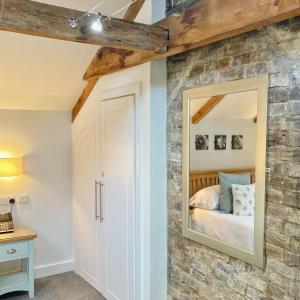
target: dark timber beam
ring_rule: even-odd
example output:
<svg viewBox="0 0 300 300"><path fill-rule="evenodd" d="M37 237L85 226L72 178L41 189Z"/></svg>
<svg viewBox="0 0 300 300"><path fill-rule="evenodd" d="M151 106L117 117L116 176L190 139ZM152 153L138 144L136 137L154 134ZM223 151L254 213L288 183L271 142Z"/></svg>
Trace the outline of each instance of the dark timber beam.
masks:
<svg viewBox="0 0 300 300"><path fill-rule="evenodd" d="M101 77L96 77L96 78L89 80L86 85L79 98L72 110L72 120L73 122L81 109L84 105L99 79ZM123 17L124 20L133 21L134 21L143 5L145 1L146 0L137 0L127 9ZM101 56L104 55L105 52L110 51L115 48L103 47L98 50L96 54L94 59L96 59ZM93 59L89 67L92 65L94 60Z"/></svg>
<svg viewBox="0 0 300 300"><path fill-rule="evenodd" d="M94 15L82 18L78 27L73 29L68 26L68 18L73 17L79 18L85 13L83 12L70 9L27 0L5 0L3 3L2 14L0 21L0 30L16 32L31 35L82 43L106 46L129 49L138 49L151 52L161 53L167 51L168 37L168 30L152 25L148 25L125 20L112 18L112 19L103 23L103 30L98 33L94 31L90 28L91 23L97 18Z"/></svg>
<svg viewBox="0 0 300 300"><path fill-rule="evenodd" d="M199 0L187 8L182 11L174 13L155 24L169 30L169 47L167 52L162 54L145 53L144 51L133 51L121 49L107 48L98 52L84 75L84 80L90 80L98 78L103 75L115 72L135 66L152 60L174 55L183 52L247 32L300 15L300 0L249 0L245 1L237 0Z"/></svg>
<svg viewBox="0 0 300 300"><path fill-rule="evenodd" d="M170 39L168 52L161 54L151 54L140 51L126 51L118 49L113 49L100 56L96 57L85 74L83 79L87 80L144 63L148 61L174 55L183 52L209 44L226 38L231 37L250 31L261 28L270 24L274 23L300 15L300 0L249 0L245 1L237 0L199 0L181 12L175 13L160 21L154 25L169 29Z"/></svg>

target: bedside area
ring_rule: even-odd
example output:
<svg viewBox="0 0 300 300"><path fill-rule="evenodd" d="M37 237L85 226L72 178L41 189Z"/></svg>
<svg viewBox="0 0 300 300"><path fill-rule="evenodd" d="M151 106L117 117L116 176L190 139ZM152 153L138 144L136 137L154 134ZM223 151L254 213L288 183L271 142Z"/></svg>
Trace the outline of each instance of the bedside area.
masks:
<svg viewBox="0 0 300 300"><path fill-rule="evenodd" d="M34 297L34 269L33 260L34 256L33 249L33 241L37 236L36 232L29 227L17 227L14 232L10 233L0 234L0 264L7 262L21 260L20 270L17 272L1 274L0 279L0 296L10 292L19 291L28 291L30 298Z"/></svg>

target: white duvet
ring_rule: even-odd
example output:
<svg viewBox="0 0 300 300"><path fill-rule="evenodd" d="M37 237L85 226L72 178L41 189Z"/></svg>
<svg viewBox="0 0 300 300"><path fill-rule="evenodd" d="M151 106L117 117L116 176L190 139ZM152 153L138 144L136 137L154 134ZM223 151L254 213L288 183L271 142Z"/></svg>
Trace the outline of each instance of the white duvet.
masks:
<svg viewBox="0 0 300 300"><path fill-rule="evenodd" d="M232 214L224 214L217 210L208 210L197 208L196 207L191 215L191 226L193 230L197 231L226 242L234 246L253 251L254 237L254 216L236 216Z"/></svg>

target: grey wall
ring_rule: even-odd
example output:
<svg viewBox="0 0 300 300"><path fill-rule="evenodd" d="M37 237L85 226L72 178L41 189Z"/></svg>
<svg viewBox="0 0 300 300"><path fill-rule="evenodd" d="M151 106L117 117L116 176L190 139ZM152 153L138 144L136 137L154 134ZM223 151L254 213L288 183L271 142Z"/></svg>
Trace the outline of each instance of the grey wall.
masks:
<svg viewBox="0 0 300 300"><path fill-rule="evenodd" d="M299 162L300 152L300 17L291 20L233 38L196 50L168 58L168 118L167 122L168 166L168 286L169 299L283 299L296 299L300 294L300 196L300 167ZM266 242L266 268L262 270L196 243L182 237L181 218L182 166L181 154L182 146L182 93L184 89L221 82L251 77L265 73L269 74L269 110L268 117L267 158L268 166L272 168L272 173L268 175L266 195L267 201L265 238Z"/></svg>
<svg viewBox="0 0 300 300"><path fill-rule="evenodd" d="M150 83L151 87L150 92L150 116L151 120L150 153L150 214L151 218L150 237L151 256L150 287L150 299L161 300L166 299L167 291L167 205L166 197L167 193L166 148L166 110L167 105L166 94L167 94L166 63L165 59L154 61L150 63Z"/></svg>
<svg viewBox="0 0 300 300"><path fill-rule="evenodd" d="M68 271L73 268L72 227L72 155L71 132L71 112L28 111L24 110L0 110L0 153L10 153L12 157L24 157L24 174L18 177L8 179L0 177L0 196L28 194L30 200L26 203L17 203L13 208L13 218L16 226L29 226L37 231L38 237L35 241L35 257L36 277L43 277L53 273ZM6 205L1 205L0 211L4 212L9 211L10 207Z"/></svg>

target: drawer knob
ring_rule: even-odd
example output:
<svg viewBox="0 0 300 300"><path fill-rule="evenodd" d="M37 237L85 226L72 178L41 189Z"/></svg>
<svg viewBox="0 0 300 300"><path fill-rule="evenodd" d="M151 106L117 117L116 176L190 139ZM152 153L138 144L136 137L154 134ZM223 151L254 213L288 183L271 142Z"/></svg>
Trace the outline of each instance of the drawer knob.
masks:
<svg viewBox="0 0 300 300"><path fill-rule="evenodd" d="M13 249L7 250L7 254L12 254L16 253L16 249L15 249L11 248Z"/></svg>

